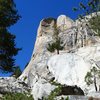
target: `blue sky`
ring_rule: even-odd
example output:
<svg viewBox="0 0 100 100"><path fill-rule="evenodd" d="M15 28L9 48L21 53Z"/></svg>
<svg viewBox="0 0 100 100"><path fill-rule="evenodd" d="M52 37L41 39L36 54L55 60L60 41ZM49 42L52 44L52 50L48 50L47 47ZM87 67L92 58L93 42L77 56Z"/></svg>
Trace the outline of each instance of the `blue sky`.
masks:
<svg viewBox="0 0 100 100"><path fill-rule="evenodd" d="M35 40L36 40L37 30L39 23L43 18L52 17L57 18L59 15L64 14L72 18L72 19L76 19L78 12L76 13L72 11L72 8L79 5L79 1L82 1L80 0L14 0L16 4L16 8L19 12L19 14L23 17L16 23L18 24L16 24L9 29L10 31L11 32L16 35L16 43L18 47L22 47L22 51L20 51L18 55L16 57L16 65L18 65L21 67L22 71L29 60L30 60L34 46Z"/></svg>

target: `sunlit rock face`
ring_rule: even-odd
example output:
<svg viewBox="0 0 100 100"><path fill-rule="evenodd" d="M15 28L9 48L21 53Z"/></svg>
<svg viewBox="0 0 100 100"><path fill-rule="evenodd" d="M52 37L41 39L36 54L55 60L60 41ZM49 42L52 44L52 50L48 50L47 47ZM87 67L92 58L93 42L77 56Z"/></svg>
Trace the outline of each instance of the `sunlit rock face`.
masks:
<svg viewBox="0 0 100 100"><path fill-rule="evenodd" d="M100 44L97 42L100 41L98 37L95 37L93 32L90 30L88 28L84 23L83 29L80 23L78 26L78 21L74 21L68 17L64 16L66 15L62 15L57 18L58 19L51 18L47 18L42 20L40 23L37 33L37 35L34 50L31 59L29 63L22 74L19 78L19 79L23 81L31 87L33 96L34 96L35 100L41 99L43 96L47 96L54 88L49 82L51 79L55 77L55 80L63 84L66 82L67 85L79 85L85 80L83 79L86 73L90 68L92 65L89 59L84 60L84 55L87 59L87 56L85 56L86 52L91 53L84 47L92 46L96 44ZM63 41L64 49L59 53L63 55L57 56L57 59L54 58L56 57L51 58L52 56L56 55L56 52L52 53L47 50L47 46L50 42L54 41L55 33L55 27L56 27L59 33L58 35L61 39ZM81 77L80 72L82 73L82 69L83 70L83 73ZM62 61L61 63L57 61L59 60L58 59ZM78 54L77 51L80 50L80 52ZM75 64L73 64L73 59L75 62ZM77 72L77 75L76 73L74 70L78 71ZM89 67L85 70L84 70L86 67ZM82 68L79 68L79 66L81 67L82 64ZM73 76L68 75L69 73ZM83 51L87 51L85 52L83 54ZM50 58L53 59L54 60L50 60ZM70 76L68 77L66 79L66 76ZM63 78L65 80L62 82ZM81 52L80 48L81 49L83 50ZM67 69L71 69L67 71ZM91 48L90 48L91 50L93 49ZM77 69L78 66L79 69ZM75 75L75 76L72 75L76 74ZM49 64L47 63L50 62ZM72 65L72 70L71 68ZM71 80L72 77L72 82ZM71 81L66 81L69 80ZM45 88L47 89L42 89ZM82 57L81 55L82 53ZM60 71L61 69L61 73ZM81 79L82 77L82 81Z"/></svg>
<svg viewBox="0 0 100 100"><path fill-rule="evenodd" d="M37 100L38 98L42 98L43 95L46 95L50 93L53 88L54 90L54 87L49 83L47 82L52 78L52 74L49 72L47 64L47 61L52 54L49 51L48 53L47 47L48 43L53 40L54 28L54 27L56 20L51 18L47 18L49 19L45 19L41 21L39 26L37 36L35 45L34 50L32 55L31 60L21 76L20 75L20 79L24 80L25 78L25 82L29 84L28 85L32 88L32 95L33 93L35 97L33 97ZM46 89L41 89L44 87L46 87Z"/></svg>
<svg viewBox="0 0 100 100"><path fill-rule="evenodd" d="M87 73L93 66L97 67L100 66L100 63L97 62L100 62L100 45L96 44L97 45L84 47L76 50L78 51L74 53L66 53L58 55L53 56L49 59L48 64L50 72L52 72L55 77L55 80L59 82L60 83L68 85L77 85L81 87L82 89L86 88L85 86L86 84L84 80ZM94 63L95 61L95 65Z"/></svg>
<svg viewBox="0 0 100 100"><path fill-rule="evenodd" d="M18 93L26 93L24 92L28 93L29 88L28 87L26 83L25 85L25 83L21 81L16 79L17 78L11 77L3 77L5 78L1 77L0 78L0 94L5 94L9 92Z"/></svg>
<svg viewBox="0 0 100 100"><path fill-rule="evenodd" d="M48 53L47 47L48 43L53 40L54 28L54 26L56 22L56 20L52 18L46 18L48 19L43 19L40 23L38 30L37 36L34 49L31 59L31 60L27 67L24 71L22 75L19 77L22 79L24 79L25 76L29 77L27 78L29 81L28 82L30 82L30 80L29 79L31 78L31 81L32 80L36 78L32 78L31 77L35 77L38 79L38 73L39 75L39 76L43 77L47 77L48 71L47 66L47 62L48 58L52 55L49 51ZM32 86L32 81L31 83ZM37 77L36 75L37 73Z"/></svg>
<svg viewBox="0 0 100 100"><path fill-rule="evenodd" d="M67 30L68 29L69 29L73 26L74 22L73 20L68 17L64 15L62 15L58 17L57 20L57 27L58 27L61 32L62 30L62 32Z"/></svg>

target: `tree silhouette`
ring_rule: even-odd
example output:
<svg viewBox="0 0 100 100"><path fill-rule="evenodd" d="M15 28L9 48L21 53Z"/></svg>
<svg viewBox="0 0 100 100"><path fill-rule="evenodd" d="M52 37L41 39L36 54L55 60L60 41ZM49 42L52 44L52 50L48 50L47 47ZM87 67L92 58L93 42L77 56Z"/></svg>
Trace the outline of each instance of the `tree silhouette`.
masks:
<svg viewBox="0 0 100 100"><path fill-rule="evenodd" d="M55 41L53 43L49 43L47 47L47 50L51 52L54 52L56 49L57 53L58 54L59 54L59 50L63 50L64 46L62 44L64 43L62 42L60 37L57 37Z"/></svg>
<svg viewBox="0 0 100 100"><path fill-rule="evenodd" d="M12 76L15 76L13 77L18 78L22 73L22 72L19 66L15 66L17 67L13 67L13 72Z"/></svg>
<svg viewBox="0 0 100 100"><path fill-rule="evenodd" d="M18 11L16 10L16 6L13 0L0 0L0 27L2 27L6 28L11 26L12 25L13 25L19 20L20 16L18 15Z"/></svg>
<svg viewBox="0 0 100 100"><path fill-rule="evenodd" d="M81 14L82 16L85 16L94 13L94 12L97 12L100 11L100 0L86 0L85 2L82 1L79 3L79 7L75 7L73 8L74 11L81 11L83 13ZM79 15L80 15L80 14Z"/></svg>
<svg viewBox="0 0 100 100"><path fill-rule="evenodd" d="M17 55L19 50L21 50L21 49L16 47L16 45L15 40L16 36L12 34L8 31L8 28L12 25L13 25L18 21L20 17L17 12L15 3L14 4L13 0L0 0L0 70L3 72L12 72L13 70L13 66L15 66L15 61L14 56L16 56Z"/></svg>
<svg viewBox="0 0 100 100"><path fill-rule="evenodd" d="M79 18L81 22L81 19L85 20L83 21L86 22L86 26L87 25L89 29L91 29L95 31L94 33L96 33L96 35L100 36L100 26L99 28L100 22L100 15L98 15L98 11L100 11L100 0L86 0L86 2L85 3L81 1L79 4L79 7L74 7L73 10L75 11L79 11L80 12L81 11L83 13L79 14L78 18ZM88 18L85 16L90 15L91 17L92 18ZM96 14L93 14L94 13Z"/></svg>
<svg viewBox="0 0 100 100"><path fill-rule="evenodd" d="M96 33L95 34L95 35L100 36L100 16L96 16L94 17L89 20L90 26Z"/></svg>

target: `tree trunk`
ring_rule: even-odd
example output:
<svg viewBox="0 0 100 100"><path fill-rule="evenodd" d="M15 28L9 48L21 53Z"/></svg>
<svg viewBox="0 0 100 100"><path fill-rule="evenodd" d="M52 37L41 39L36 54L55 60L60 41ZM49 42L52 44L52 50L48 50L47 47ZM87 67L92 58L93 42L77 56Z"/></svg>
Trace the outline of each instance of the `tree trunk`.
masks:
<svg viewBox="0 0 100 100"><path fill-rule="evenodd" d="M57 50L57 54L59 54L59 50Z"/></svg>
<svg viewBox="0 0 100 100"><path fill-rule="evenodd" d="M96 77L94 75L94 84L96 92L97 92L97 88L96 81Z"/></svg>
<svg viewBox="0 0 100 100"><path fill-rule="evenodd" d="M100 84L99 86L99 93L100 91Z"/></svg>

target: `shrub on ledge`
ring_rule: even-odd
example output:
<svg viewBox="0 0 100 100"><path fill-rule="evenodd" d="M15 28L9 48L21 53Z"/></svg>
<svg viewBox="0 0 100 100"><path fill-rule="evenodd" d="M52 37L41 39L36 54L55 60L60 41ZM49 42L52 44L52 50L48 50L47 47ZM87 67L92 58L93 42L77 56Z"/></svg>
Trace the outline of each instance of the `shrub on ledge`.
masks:
<svg viewBox="0 0 100 100"><path fill-rule="evenodd" d="M7 93L7 95L6 93L2 99L3 100L34 100L32 96L27 94L17 93Z"/></svg>

